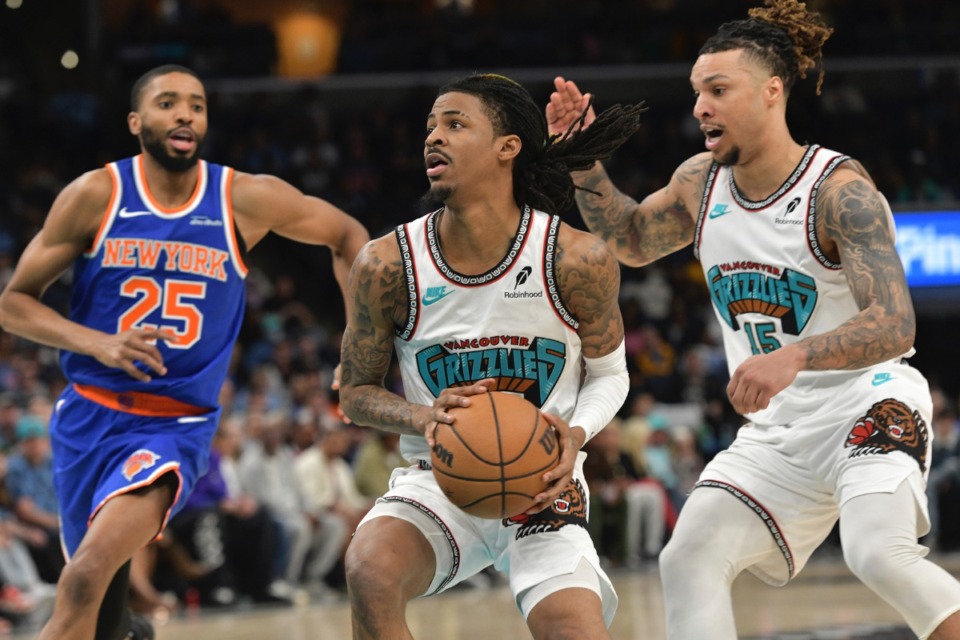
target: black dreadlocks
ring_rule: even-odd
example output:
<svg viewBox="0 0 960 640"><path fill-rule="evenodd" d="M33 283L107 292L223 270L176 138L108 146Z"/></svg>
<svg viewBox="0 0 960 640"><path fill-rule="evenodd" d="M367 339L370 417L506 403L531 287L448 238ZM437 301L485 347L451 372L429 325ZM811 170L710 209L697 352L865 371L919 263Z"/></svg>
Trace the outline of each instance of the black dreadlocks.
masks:
<svg viewBox="0 0 960 640"><path fill-rule="evenodd" d="M575 190L581 188L573 183L569 172L588 169L597 161L606 159L640 128L640 113L646 110L643 104L611 107L600 114L588 129L583 127L586 110L564 135L549 136L544 114L523 86L503 75L478 73L447 83L439 91L437 96L452 92L471 94L479 99L492 123L496 135L515 134L521 138L521 149L514 163L514 200L521 206L526 204L534 208L553 213L562 213L573 205Z"/></svg>

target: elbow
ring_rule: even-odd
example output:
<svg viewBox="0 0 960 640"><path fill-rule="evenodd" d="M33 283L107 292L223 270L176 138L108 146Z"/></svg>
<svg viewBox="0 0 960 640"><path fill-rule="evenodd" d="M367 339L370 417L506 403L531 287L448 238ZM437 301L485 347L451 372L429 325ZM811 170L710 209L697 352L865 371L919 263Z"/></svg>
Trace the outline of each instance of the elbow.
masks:
<svg viewBox="0 0 960 640"><path fill-rule="evenodd" d="M13 333L12 326L13 315L9 307L8 295L5 293L0 293L0 329L8 333Z"/></svg>

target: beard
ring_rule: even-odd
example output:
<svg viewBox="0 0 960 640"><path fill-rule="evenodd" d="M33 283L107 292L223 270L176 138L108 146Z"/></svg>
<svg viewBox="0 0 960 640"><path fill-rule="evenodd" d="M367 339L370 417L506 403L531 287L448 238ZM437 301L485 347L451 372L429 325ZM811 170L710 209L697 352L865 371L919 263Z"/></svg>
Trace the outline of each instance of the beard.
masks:
<svg viewBox="0 0 960 640"><path fill-rule="evenodd" d="M185 172L193 168L198 162L205 138L197 136L196 145L192 154L188 155L180 154L172 155L164 147L164 138L155 134L152 130L145 128L140 133L140 141L145 151L165 169L170 172L179 173Z"/></svg>
<svg viewBox="0 0 960 640"><path fill-rule="evenodd" d="M453 191L451 187L438 185L433 184L430 188L420 199L421 204L429 206L443 204L452 195Z"/></svg>
<svg viewBox="0 0 960 640"><path fill-rule="evenodd" d="M725 154L717 158L716 162L722 166L734 166L739 163L740 155L740 147L734 146Z"/></svg>

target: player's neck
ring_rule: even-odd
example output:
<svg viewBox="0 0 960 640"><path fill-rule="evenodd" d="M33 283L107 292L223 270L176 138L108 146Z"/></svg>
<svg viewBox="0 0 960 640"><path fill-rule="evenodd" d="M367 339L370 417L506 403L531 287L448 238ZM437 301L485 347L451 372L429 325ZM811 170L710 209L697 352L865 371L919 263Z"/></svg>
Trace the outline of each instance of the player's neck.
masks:
<svg viewBox="0 0 960 640"><path fill-rule="evenodd" d="M437 229L441 250L447 263L456 271L470 276L483 273L500 263L514 239L520 220L520 209L511 201L509 206L493 206L489 203L479 203L463 207L448 203L442 211Z"/></svg>
<svg viewBox="0 0 960 640"><path fill-rule="evenodd" d="M162 207L172 209L185 205L194 193L199 175L199 162L188 170L181 172L168 171L151 158L149 154L143 153L143 164L144 178L149 192L153 199Z"/></svg>
<svg viewBox="0 0 960 640"><path fill-rule="evenodd" d="M735 181L738 189L743 196L751 200L760 201L771 195L786 181L796 168L806 152L806 148L787 136L759 147L755 153L745 158L733 168Z"/></svg>

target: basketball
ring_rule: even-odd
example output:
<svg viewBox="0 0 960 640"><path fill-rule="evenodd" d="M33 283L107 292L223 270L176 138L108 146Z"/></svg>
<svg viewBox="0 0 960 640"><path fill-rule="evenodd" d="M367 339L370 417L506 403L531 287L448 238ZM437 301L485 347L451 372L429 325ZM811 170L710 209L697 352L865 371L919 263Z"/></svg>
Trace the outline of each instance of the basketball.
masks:
<svg viewBox="0 0 960 640"><path fill-rule="evenodd" d="M505 392L490 392L481 395L471 396L472 406L452 408L448 412L455 417L454 424L439 424L435 432L435 445L430 455L433 473L440 487L452 502L471 515L494 519L508 518L522 513L534 504L534 497L548 486L542 479L543 474L558 464L560 451L556 433L535 405L518 395Z"/></svg>

